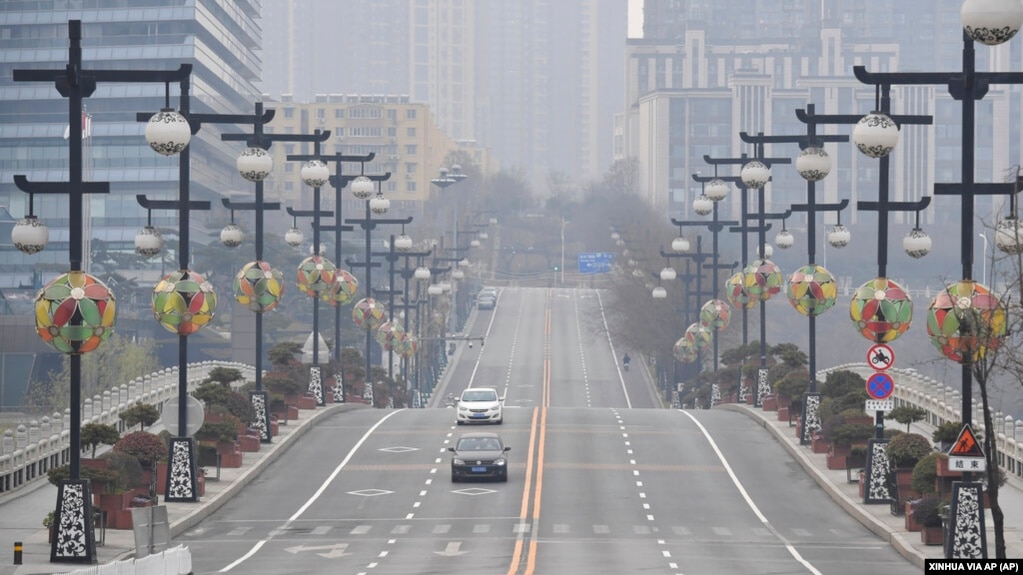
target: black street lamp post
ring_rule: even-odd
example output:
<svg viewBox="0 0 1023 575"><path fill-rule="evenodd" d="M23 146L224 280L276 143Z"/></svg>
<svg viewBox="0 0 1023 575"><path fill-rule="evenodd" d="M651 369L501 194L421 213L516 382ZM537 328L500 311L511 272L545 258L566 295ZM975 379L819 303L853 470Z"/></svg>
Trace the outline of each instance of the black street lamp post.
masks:
<svg viewBox="0 0 1023 575"><path fill-rule="evenodd" d="M371 249L372 231L379 224L393 224L406 225L412 222L413 218L409 217L398 219L373 218L373 212L383 216L389 207L389 202L384 198L379 188L381 182L387 180L390 176L389 172L380 176L363 176L376 182L378 187L377 197L373 199L365 198L365 214L363 218L346 218L344 223L357 224L365 231L365 262L346 260L346 264L351 268L360 267L365 267L365 292L369 298L373 292L371 268L380 266L381 264L373 262ZM371 353L372 329L367 327L365 343L365 381L367 385L372 385L371 369Z"/></svg>
<svg viewBox="0 0 1023 575"><path fill-rule="evenodd" d="M975 183L975 114L976 102L985 96L991 84L1023 84L1023 72L977 72L976 67L975 45L968 26L964 26L962 58L962 70L948 73L938 72L870 73L862 66L854 66L854 75L862 83L875 86L896 85L946 85L953 99L960 101L962 110L961 159L961 183L935 183L934 195L957 195L961 197L961 269L963 280L971 281L973 272L974 195L1009 195L1015 192L1016 183ZM982 507L975 504L983 497L983 484L973 480L973 473L968 471L963 474L963 481L954 483L945 546L947 558L987 558L985 519ZM973 397L972 352L966 352L966 361L961 361L961 417L964 425L972 425ZM997 39L984 37L984 42L999 43L1011 38L1018 26L1004 28L1013 32ZM974 18L982 11L975 8L969 15L965 4L962 16ZM981 33L987 30L977 28L974 32Z"/></svg>
<svg viewBox="0 0 1023 575"><path fill-rule="evenodd" d="M311 135L295 134L265 134L262 128L274 118L275 111L271 109L264 112L263 102L256 102L254 116L201 115L201 120L240 124L251 123L253 127L252 134L221 134L221 141L243 141L251 149L268 150L273 142L319 142L329 138L329 132L323 133L317 132ZM269 400L267 392L262 388L263 342L263 312L268 311L254 302L249 306L255 313L255 344L254 349L255 379L255 387L249 395L257 416L254 426L259 430L261 443L270 443L272 439L269 412ZM259 177L262 173L247 172L247 179L254 180L254 202L234 202L226 198L222 199L223 206L231 210L254 211L254 246L256 262L263 262L264 244L264 212L271 210L280 210L280 202L266 202L264 196L264 178Z"/></svg>
<svg viewBox="0 0 1023 575"><path fill-rule="evenodd" d="M312 210L296 210L289 207L287 210L290 215L297 217L311 217L313 233L313 255L320 255L320 231L328 231L320 224L320 218L333 216L336 222L340 221L340 212L333 212L320 209L321 199L321 186L329 181L335 188L336 208L340 209L340 200L341 190L346 182L340 172L341 161L368 161L365 156L355 156L347 157L339 154L327 155L321 154L320 143L330 137L330 131L322 132L316 129L315 134L320 138L313 140L313 154L289 154L286 160L307 162L307 166L313 163L323 163L327 161L335 161L338 174L333 181L327 172L326 177L305 181L314 188ZM326 402L319 353L320 334L319 329L319 303L325 294L317 294L313 299L312 365L310 369L309 390L313 393L318 405L323 406ZM335 258L340 257L341 247L340 234L346 227L335 224L331 229L336 232L335 240ZM334 345L335 353L339 354L340 340L338 315L339 309L335 311L335 340ZM340 382L335 382L334 398L339 397L337 387L342 386L340 396L343 401L343 387ZM340 262L335 259L335 275L340 273L338 266Z"/></svg>
<svg viewBox="0 0 1023 575"><path fill-rule="evenodd" d="M14 176L15 185L21 190L30 194L62 194L68 196L69 243L69 276L82 274L84 234L84 195L94 193L109 193L109 182L83 182L82 125L83 99L91 96L100 82L133 83L153 83L186 82L191 73L191 65L183 64L175 71L119 70L86 70L82 67L81 20L68 20L68 62L64 70L13 70L13 81L18 82L52 82L61 96L68 99L69 135L69 182L31 182L23 175ZM56 533L51 543L50 562L96 563L95 534L92 515L90 482L80 475L81 402L81 341L72 340L70 355L70 448L69 479L60 482L55 510ZM73 328L89 327L77 316L67 323ZM182 160L182 171L187 173L187 161ZM181 248L188 249L184 233Z"/></svg>

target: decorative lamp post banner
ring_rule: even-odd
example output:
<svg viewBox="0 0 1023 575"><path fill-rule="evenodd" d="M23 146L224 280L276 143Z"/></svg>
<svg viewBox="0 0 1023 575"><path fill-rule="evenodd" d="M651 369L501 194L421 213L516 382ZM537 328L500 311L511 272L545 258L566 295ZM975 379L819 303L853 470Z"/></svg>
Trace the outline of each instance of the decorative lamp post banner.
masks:
<svg viewBox="0 0 1023 575"><path fill-rule="evenodd" d="M711 329L720 331L726 329L730 323L731 311L726 302L718 299L714 299L707 302L701 307L700 314L700 322L703 326Z"/></svg>
<svg viewBox="0 0 1023 575"><path fill-rule="evenodd" d="M319 255L314 255L306 258L299 264L297 272L297 285L302 292L311 297L319 297L330 289L335 282L336 266L327 259Z"/></svg>
<svg viewBox="0 0 1023 575"><path fill-rule="evenodd" d="M754 308L758 300L750 295L746 289L744 281L745 272L737 272L726 280L725 287L726 297L731 304L736 308L749 310Z"/></svg>
<svg viewBox="0 0 1023 575"><path fill-rule="evenodd" d="M82 271L72 271L61 275L51 281L38 292L35 301L36 330L42 340L62 353L73 354L86 353L95 349L113 333L116 319L116 301L113 293L101 280Z"/></svg>
<svg viewBox="0 0 1023 575"><path fill-rule="evenodd" d="M791 305L800 313L805 316L819 316L833 307L837 299L837 285L834 277L828 270L821 266L813 264L809 264L798 269L791 275L787 284L786 294Z"/></svg>
<svg viewBox="0 0 1023 575"><path fill-rule="evenodd" d="M333 306L341 306L353 303L358 287L358 280L351 273L346 270L338 268L335 273L335 280L329 289L323 294L322 298Z"/></svg>
<svg viewBox="0 0 1023 575"><path fill-rule="evenodd" d="M154 288L152 299L152 309L155 317L164 328L173 333L180 335L190 335L208 324L214 318L217 301L213 286L198 273L186 269L173 272L165 276Z"/></svg>
<svg viewBox="0 0 1023 575"><path fill-rule="evenodd" d="M284 291L283 273L265 261L257 260L248 263L236 274L233 285L234 296L237 301L257 314L273 310L279 303Z"/></svg>
<svg viewBox="0 0 1023 575"><path fill-rule="evenodd" d="M855 291L850 302L850 317L861 335L874 343L887 343L893 341L907 331L911 324L913 312L913 304L908 294L903 287L886 277L879 277L868 281Z"/></svg>
<svg viewBox="0 0 1023 575"><path fill-rule="evenodd" d="M928 309L927 330L933 344L947 358L962 364L970 364L984 358L988 349L998 349L1007 333L1006 309L1000 300L981 284L971 280L963 280L948 287L933 299Z"/></svg>

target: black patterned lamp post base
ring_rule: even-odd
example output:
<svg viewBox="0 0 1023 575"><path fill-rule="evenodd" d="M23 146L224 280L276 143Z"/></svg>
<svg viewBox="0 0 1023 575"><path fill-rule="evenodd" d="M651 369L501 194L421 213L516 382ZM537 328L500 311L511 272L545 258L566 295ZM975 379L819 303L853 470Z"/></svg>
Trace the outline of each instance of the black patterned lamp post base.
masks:
<svg viewBox="0 0 1023 575"><path fill-rule="evenodd" d="M952 499L949 507L950 512L945 531L946 542L945 547L946 557L950 559L987 559L985 519L983 504L983 485L978 482L954 482L952 486Z"/></svg>
<svg viewBox="0 0 1023 575"><path fill-rule="evenodd" d="M335 376L335 384L332 390L334 403L342 404L346 402L343 383L343 376L340 370Z"/></svg>
<svg viewBox="0 0 1023 575"><path fill-rule="evenodd" d="M268 393L265 391L256 391L254 390L249 392L250 401L254 409L256 418L252 426L259 430L261 443L271 443L272 439L272 432L270 424L270 419L268 401Z"/></svg>
<svg viewBox="0 0 1023 575"><path fill-rule="evenodd" d="M325 401L324 392L322 381L322 369L318 366L311 366L309 369L309 379L308 390L316 400L316 404L321 407L326 405Z"/></svg>
<svg viewBox="0 0 1023 575"><path fill-rule="evenodd" d="M768 368L759 368L757 374L757 385L754 397L754 407L762 407L764 398L772 392L768 380Z"/></svg>
<svg viewBox="0 0 1023 575"><path fill-rule="evenodd" d="M165 502L199 502L195 443L192 437L171 437L169 441L170 458L168 468Z"/></svg>
<svg viewBox="0 0 1023 575"><path fill-rule="evenodd" d="M889 504L891 500L891 495L888 488L888 476L890 468L890 462L887 455L886 448L888 439L868 439L867 457L865 470L866 482L863 501L866 504Z"/></svg>
<svg viewBox="0 0 1023 575"><path fill-rule="evenodd" d="M51 542L50 563L76 563L93 564L97 562L90 483L88 480L63 480L58 487L58 498L54 516L54 535Z"/></svg>
<svg viewBox="0 0 1023 575"><path fill-rule="evenodd" d="M808 392L803 395L802 407L800 445L807 445L811 444L814 432L818 431L821 427L819 408L821 400L821 394L817 392Z"/></svg>

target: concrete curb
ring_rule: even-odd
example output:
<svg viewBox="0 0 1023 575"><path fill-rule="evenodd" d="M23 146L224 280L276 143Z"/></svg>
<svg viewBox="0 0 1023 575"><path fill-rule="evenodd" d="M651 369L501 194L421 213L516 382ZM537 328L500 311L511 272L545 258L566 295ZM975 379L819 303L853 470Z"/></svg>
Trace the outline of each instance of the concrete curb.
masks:
<svg viewBox="0 0 1023 575"><path fill-rule="evenodd" d="M185 516L171 523L170 528L171 536L175 537L199 523L232 499L235 494L250 483L271 463L277 460L291 443L306 433L313 427L312 423L330 414L358 409L371 409L363 404L346 404L333 404L321 409L317 409L309 418L303 421L291 432L272 445L270 451L237 478L224 490L207 500L200 501L200 506Z"/></svg>
<svg viewBox="0 0 1023 575"><path fill-rule="evenodd" d="M791 440L759 412L742 404L719 404L716 408L745 414L766 429L832 499L850 515L872 532L888 542L902 556L921 569L924 569L925 556L918 552L902 533L891 528L863 509L863 504L844 493L811 461L807 453L796 444L794 436Z"/></svg>

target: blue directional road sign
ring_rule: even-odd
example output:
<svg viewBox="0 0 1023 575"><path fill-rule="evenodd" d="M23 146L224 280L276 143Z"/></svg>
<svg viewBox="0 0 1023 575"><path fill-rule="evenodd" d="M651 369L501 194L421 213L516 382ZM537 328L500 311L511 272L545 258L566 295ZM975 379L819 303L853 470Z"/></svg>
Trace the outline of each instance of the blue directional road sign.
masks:
<svg viewBox="0 0 1023 575"><path fill-rule="evenodd" d="M886 399L894 392L894 382L891 376L884 372L876 372L869 377L866 384L866 392L874 399L881 400Z"/></svg>
<svg viewBox="0 0 1023 575"><path fill-rule="evenodd" d="M581 274L591 274L606 273L610 272L612 263L614 258L614 254L605 252L591 252L587 253L582 253L578 254L578 272Z"/></svg>

